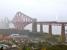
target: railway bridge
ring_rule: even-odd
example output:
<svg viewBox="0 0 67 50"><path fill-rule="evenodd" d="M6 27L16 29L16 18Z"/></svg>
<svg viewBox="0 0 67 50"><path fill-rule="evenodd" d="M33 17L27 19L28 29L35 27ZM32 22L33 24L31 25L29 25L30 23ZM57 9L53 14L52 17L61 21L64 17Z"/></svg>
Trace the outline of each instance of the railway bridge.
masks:
<svg viewBox="0 0 67 50"><path fill-rule="evenodd" d="M28 16L21 12L17 12L15 16L12 21L13 25L14 23L15 29L20 30L24 30L24 27L31 23L32 23L32 32L37 32L37 24L41 25L40 26L40 32L43 33L43 25L48 25L49 26L48 31L49 29L49 36L52 37L52 25L57 26L61 26L61 37L62 41L65 41L65 26L67 26L67 22L62 22L50 21L37 22L37 19L32 18Z"/></svg>

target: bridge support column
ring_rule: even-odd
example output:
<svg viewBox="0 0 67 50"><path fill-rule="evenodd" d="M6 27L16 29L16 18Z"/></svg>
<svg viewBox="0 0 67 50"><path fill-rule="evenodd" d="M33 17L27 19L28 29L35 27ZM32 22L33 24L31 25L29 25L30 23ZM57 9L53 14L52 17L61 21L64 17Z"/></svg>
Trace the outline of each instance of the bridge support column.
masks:
<svg viewBox="0 0 67 50"><path fill-rule="evenodd" d="M52 36L52 25L49 25L49 38L53 37Z"/></svg>
<svg viewBox="0 0 67 50"><path fill-rule="evenodd" d="M40 33L43 33L43 26L44 25L40 24Z"/></svg>
<svg viewBox="0 0 67 50"><path fill-rule="evenodd" d="M66 38L65 37L65 25L63 23L61 26L61 41L64 42L65 42Z"/></svg>
<svg viewBox="0 0 67 50"><path fill-rule="evenodd" d="M32 32L37 32L37 19L33 19L32 24Z"/></svg>

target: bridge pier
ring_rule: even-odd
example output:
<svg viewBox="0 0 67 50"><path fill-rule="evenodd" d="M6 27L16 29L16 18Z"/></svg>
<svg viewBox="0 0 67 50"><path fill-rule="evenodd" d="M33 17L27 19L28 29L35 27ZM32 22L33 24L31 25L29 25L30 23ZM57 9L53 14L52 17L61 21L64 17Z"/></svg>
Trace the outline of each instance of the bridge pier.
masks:
<svg viewBox="0 0 67 50"><path fill-rule="evenodd" d="M40 33L43 33L43 26L44 25L40 24Z"/></svg>
<svg viewBox="0 0 67 50"><path fill-rule="evenodd" d="M65 37L65 25L63 23L61 26L61 41L64 42L65 42L66 38Z"/></svg>
<svg viewBox="0 0 67 50"><path fill-rule="evenodd" d="M33 19L32 22L32 32L37 32L37 19Z"/></svg>
<svg viewBox="0 0 67 50"><path fill-rule="evenodd" d="M49 25L49 38L53 37L52 36L52 25Z"/></svg>

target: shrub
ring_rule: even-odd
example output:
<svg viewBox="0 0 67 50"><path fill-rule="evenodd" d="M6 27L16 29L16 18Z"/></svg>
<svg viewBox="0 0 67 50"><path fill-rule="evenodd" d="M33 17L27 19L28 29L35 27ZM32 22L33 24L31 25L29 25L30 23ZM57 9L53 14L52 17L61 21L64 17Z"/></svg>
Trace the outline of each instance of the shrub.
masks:
<svg viewBox="0 0 67 50"><path fill-rule="evenodd" d="M54 45L50 47L47 47L47 50L67 50L67 45Z"/></svg>

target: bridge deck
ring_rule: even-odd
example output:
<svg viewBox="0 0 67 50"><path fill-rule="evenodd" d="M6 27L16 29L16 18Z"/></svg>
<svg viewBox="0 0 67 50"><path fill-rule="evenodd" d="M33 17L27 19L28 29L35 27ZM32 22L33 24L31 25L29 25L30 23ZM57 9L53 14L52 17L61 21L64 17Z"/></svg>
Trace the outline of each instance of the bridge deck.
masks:
<svg viewBox="0 0 67 50"><path fill-rule="evenodd" d="M50 21L46 21L44 22L37 22L37 24L39 24L50 25L50 24L53 25L61 25L62 24L67 25L67 22L60 22Z"/></svg>

